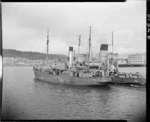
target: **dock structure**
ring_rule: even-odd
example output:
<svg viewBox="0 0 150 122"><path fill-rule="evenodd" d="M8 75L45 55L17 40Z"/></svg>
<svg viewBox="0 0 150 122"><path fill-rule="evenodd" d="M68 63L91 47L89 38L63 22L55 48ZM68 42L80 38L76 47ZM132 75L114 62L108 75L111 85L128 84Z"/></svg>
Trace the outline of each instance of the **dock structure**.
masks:
<svg viewBox="0 0 150 122"><path fill-rule="evenodd" d="M122 67L146 67L146 64L120 64L117 66Z"/></svg>
<svg viewBox="0 0 150 122"><path fill-rule="evenodd" d="M146 84L146 78L141 75L142 74L136 73L118 73L117 76L111 78L111 83L118 84L123 84L136 85L145 86Z"/></svg>

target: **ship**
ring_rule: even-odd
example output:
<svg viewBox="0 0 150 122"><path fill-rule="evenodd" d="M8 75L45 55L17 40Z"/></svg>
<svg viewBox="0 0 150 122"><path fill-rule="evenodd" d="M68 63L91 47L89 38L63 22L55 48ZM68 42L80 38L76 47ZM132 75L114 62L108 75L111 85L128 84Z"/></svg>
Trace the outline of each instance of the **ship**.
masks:
<svg viewBox="0 0 150 122"><path fill-rule="evenodd" d="M33 68L34 74L36 79L49 82L55 83L59 83L72 85L89 86L98 86L102 85L119 84L139 85L145 86L146 84L146 77L145 77L137 72L138 73L129 73L119 72L118 63L118 55L117 53L113 53L113 38L112 39L112 52L108 54L108 44L101 44L100 48L99 59L99 64L97 65L90 65L90 58L91 38L91 26L90 28L89 45L88 60L85 64L85 62L79 63L74 54L74 57L73 54L74 50L73 47L69 47L68 56L68 60L66 61L59 61L53 62L53 64L52 65L40 66L34 66ZM48 61L48 50L49 38L49 34L47 37L47 63ZM113 37L113 33L112 32L112 37ZM79 38L79 42L80 44L80 40ZM79 52L78 50L78 54L79 56Z"/></svg>
<svg viewBox="0 0 150 122"><path fill-rule="evenodd" d="M118 54L108 53L108 57L109 65L108 67L113 67L111 66L116 65L116 69L113 69L113 71L109 71L109 76L107 77L111 78L111 80L110 84L116 84L114 85L118 84L125 85L134 86L138 85L139 86L145 86L146 84L146 77L141 74L138 72L132 73L134 72L127 72L129 73L125 72L119 72L118 64L116 64L117 62L115 58L115 56Z"/></svg>
<svg viewBox="0 0 150 122"><path fill-rule="evenodd" d="M115 76L112 77L111 80L112 78L111 83L118 84L124 84L133 86L136 85L145 86L146 84L146 78L142 75L138 73L140 72L132 73L128 73L122 72L124 73L119 73Z"/></svg>
<svg viewBox="0 0 150 122"><path fill-rule="evenodd" d="M144 76L138 72L132 73L134 72L120 72L118 66L118 55L117 53L113 53L113 31L112 34L112 52L111 52L107 54L107 59L108 63L106 64L108 64L107 68L109 69L108 74L109 72L109 76L107 77L111 78L111 82L108 83L115 84L115 85L118 84L133 86L137 86L135 85L142 86L146 86L146 76ZM116 67L114 68L111 67Z"/></svg>
<svg viewBox="0 0 150 122"><path fill-rule="evenodd" d="M106 74L104 70L99 67L96 69L91 68L90 65L89 61L90 59L90 55L91 37L91 26L90 28L89 45L89 49L88 60L87 64L79 64L79 62L75 62L75 58L73 55L73 47L69 47L68 56L68 60L66 61L59 61L55 62L51 65L41 66L34 66L33 68L34 74L36 79L49 82L67 84L71 85L75 85L88 86L107 85L108 81L109 83L111 79L112 78L106 77L102 74ZM49 33L47 36L47 62L48 60L48 53L49 37Z"/></svg>

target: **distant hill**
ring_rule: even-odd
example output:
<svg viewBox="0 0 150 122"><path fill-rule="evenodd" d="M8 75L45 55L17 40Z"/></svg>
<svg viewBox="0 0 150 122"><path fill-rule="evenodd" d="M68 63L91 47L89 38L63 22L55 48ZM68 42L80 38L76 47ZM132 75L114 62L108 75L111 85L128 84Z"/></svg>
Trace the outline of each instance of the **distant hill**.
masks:
<svg viewBox="0 0 150 122"><path fill-rule="evenodd" d="M46 58L46 54L37 52L25 51L20 51L12 49L3 49L3 57L12 57L16 58L19 57L26 58L32 60L45 60ZM56 54L52 54L48 56L50 60L51 58L52 60L55 59L59 59L66 60L67 58L67 56L65 55Z"/></svg>

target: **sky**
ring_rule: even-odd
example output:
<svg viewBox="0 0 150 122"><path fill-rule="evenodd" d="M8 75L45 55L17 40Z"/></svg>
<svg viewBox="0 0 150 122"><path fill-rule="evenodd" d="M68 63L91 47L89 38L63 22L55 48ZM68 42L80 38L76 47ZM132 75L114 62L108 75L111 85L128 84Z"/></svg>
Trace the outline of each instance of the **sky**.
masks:
<svg viewBox="0 0 150 122"><path fill-rule="evenodd" d="M3 41L3 49L14 49L22 51L34 51L39 52L46 53L46 49L47 31L49 27L49 53L56 54L63 54L67 55L68 53L69 46L73 46L77 54L78 51L79 35L81 35L81 42L80 53L84 53L88 51L89 29L91 25L91 37L92 51L93 55L99 53L101 44L111 44L112 42L112 31L113 33L114 52L119 54L144 53L146 52L146 0L133 1L129 1L123 2L77 2L68 3L62 2L57 3L53 2L47 3L31 3L2 3L2 19ZM113 50L111 45L109 47L109 51Z"/></svg>

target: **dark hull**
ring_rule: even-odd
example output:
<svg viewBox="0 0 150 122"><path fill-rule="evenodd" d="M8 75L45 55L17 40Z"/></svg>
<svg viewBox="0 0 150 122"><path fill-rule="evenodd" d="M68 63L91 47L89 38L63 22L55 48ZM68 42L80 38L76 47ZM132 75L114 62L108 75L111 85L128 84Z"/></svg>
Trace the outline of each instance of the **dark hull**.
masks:
<svg viewBox="0 0 150 122"><path fill-rule="evenodd" d="M103 78L95 78L79 77L71 77L68 71L68 73L62 73L58 75L49 74L48 72L44 72L34 69L33 68L35 76L35 77L40 80L45 81L56 83L68 84L73 85L81 85L85 86L100 85L107 85L110 80L110 77L109 79Z"/></svg>
<svg viewBox="0 0 150 122"><path fill-rule="evenodd" d="M121 64L123 65L119 65L119 67L146 67L146 64L141 65L143 64L139 65L141 64Z"/></svg>
<svg viewBox="0 0 150 122"><path fill-rule="evenodd" d="M111 83L120 84L127 84L140 85L145 85L146 83L146 78L121 78L116 77L112 78L112 79Z"/></svg>

